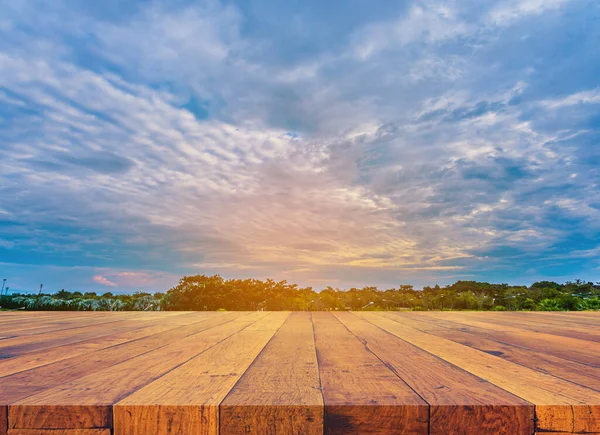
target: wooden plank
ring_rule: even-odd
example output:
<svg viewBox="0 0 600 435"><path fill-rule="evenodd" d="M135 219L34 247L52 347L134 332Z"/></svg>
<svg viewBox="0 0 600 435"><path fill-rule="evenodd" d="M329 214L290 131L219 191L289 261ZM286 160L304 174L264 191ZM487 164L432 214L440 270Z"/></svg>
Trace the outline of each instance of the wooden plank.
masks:
<svg viewBox="0 0 600 435"><path fill-rule="evenodd" d="M430 413L429 434L434 435L531 435L534 430L534 406L520 398L445 361L388 333L351 313L336 313L336 315L349 330L358 337L365 347L375 354L430 405Z"/></svg>
<svg viewBox="0 0 600 435"><path fill-rule="evenodd" d="M190 314L189 312L174 312L170 313L166 312L129 312L125 313L117 312L89 312L73 318L62 319L57 315L52 322L48 320L41 324L36 324L32 325L29 321L25 322L21 320L18 325L4 326L0 332L4 335L8 335L19 337L64 330L79 328L87 326L98 325L120 321L135 321L147 323L151 321L162 321L178 317L183 315Z"/></svg>
<svg viewBox="0 0 600 435"><path fill-rule="evenodd" d="M10 332L19 335L28 335L28 333L46 333L51 331L111 322L131 320L146 321L159 319L164 316L170 316L165 312L79 312L75 315L64 315L69 312L54 312L54 316L45 317L40 319L33 317L23 318L7 323L0 324L0 331L2 334ZM36 313L29 313L35 316Z"/></svg>
<svg viewBox="0 0 600 435"><path fill-rule="evenodd" d="M43 333L30 336L20 337L0 341L0 358L14 357L35 351L85 341L91 339L110 335L115 333L143 328L147 322L143 322L132 320L122 320L98 325L84 326L84 327L54 332Z"/></svg>
<svg viewBox="0 0 600 435"><path fill-rule="evenodd" d="M162 347L108 368L49 389L11 404L8 411L9 429L78 429L112 427L112 405L196 356L268 314L259 312L244 315L229 322L181 339Z"/></svg>
<svg viewBox="0 0 600 435"><path fill-rule="evenodd" d="M15 336L32 335L42 333L46 333L60 330L113 322L134 319L133 313L125 315L112 313L89 313L86 315L80 315L76 317L69 317L65 318L58 315L56 317L48 318L36 322L35 319L18 320L0 325L0 333Z"/></svg>
<svg viewBox="0 0 600 435"><path fill-rule="evenodd" d="M580 312L514 312L506 313L501 314L508 314L514 316L520 316L540 320L544 319L546 322L553 323L559 323L563 321L574 324L578 324L584 327L600 326L600 312L593 312L591 316L585 316Z"/></svg>
<svg viewBox="0 0 600 435"><path fill-rule="evenodd" d="M321 390L312 323L310 313L295 312L290 316L230 392L220 406L220 435L246 434L251 435L302 434L313 435L322 434L324 422L324 405Z"/></svg>
<svg viewBox="0 0 600 435"><path fill-rule="evenodd" d="M427 316L406 316L402 317L402 323L424 332L453 341L524 366L540 372L546 373L600 392L600 369L547 354L511 345L479 335L471 334L469 327L462 327L456 323Z"/></svg>
<svg viewBox="0 0 600 435"><path fill-rule="evenodd" d="M388 434L392 433L411 434L428 434L428 404L369 350L336 318L330 313L321 312L313 314L315 337L325 408L325 434Z"/></svg>
<svg viewBox="0 0 600 435"><path fill-rule="evenodd" d="M36 312L20 311L11 313L5 312L0 312L0 327L4 327L6 325L33 324L42 324L50 322L65 321L69 321L73 319L80 318L85 313L76 311L70 312L67 311L63 312ZM97 313L96 314L106 314L105 312Z"/></svg>
<svg viewBox="0 0 600 435"><path fill-rule="evenodd" d="M600 342L600 332L598 331L599 325L595 328L589 327L575 326L571 323L565 322L540 322L534 319L516 315L491 315L483 313L461 313L460 319L468 318L492 325L497 329L499 325L503 331L507 326L511 331L516 328L520 330L566 337L597 342ZM457 321L457 317L456 313L451 313L455 316L435 316L435 318L442 318L453 321Z"/></svg>
<svg viewBox="0 0 600 435"><path fill-rule="evenodd" d="M8 435L111 435L111 429L89 429L77 430L79 429L71 430L56 430L24 429L11 429L8 433Z"/></svg>
<svg viewBox="0 0 600 435"><path fill-rule="evenodd" d="M545 323L558 326L562 325L577 326L583 328L590 328L596 326L600 326L600 313L594 313L594 317L584 317L578 316L579 312L548 312L526 311L500 312L474 312L463 311L454 314L461 316L466 313L471 314L471 313L479 315L482 317L488 317L491 313L493 317L497 317L507 319L514 319L534 321L538 323ZM428 314L434 314L434 312L425 312Z"/></svg>
<svg viewBox="0 0 600 435"><path fill-rule="evenodd" d="M200 322L227 314L220 312L200 312L198 313L188 313L180 316L170 317L168 321L128 331L105 336L69 345L69 344L48 349L44 349L9 358L0 359L0 377L6 376L49 364L87 354L96 350L107 348L131 341L139 339L173 329Z"/></svg>
<svg viewBox="0 0 600 435"><path fill-rule="evenodd" d="M475 320L471 320L468 316L460 316L460 322L457 317L453 322L462 327L468 327L469 332L509 344L557 356L568 360L577 362L595 367L600 367L600 343L593 342L571 338L561 337L549 334L524 331L518 328L503 326L500 328L491 324ZM410 312L407 317L414 316Z"/></svg>
<svg viewBox="0 0 600 435"><path fill-rule="evenodd" d="M161 435L170 433L191 434L219 434L219 405L289 315L287 312L275 312L240 331L152 383L117 403L114 408L114 435Z"/></svg>
<svg viewBox="0 0 600 435"><path fill-rule="evenodd" d="M414 345L419 347L467 371L498 386L535 405L537 421L535 430L542 431L585 432L600 432L600 393L504 360L491 355L421 331L401 323L403 317L386 313L356 313L361 317Z"/></svg>
<svg viewBox="0 0 600 435"><path fill-rule="evenodd" d="M575 317L583 318L588 317L593 318L597 320L600 318L600 310L591 310L587 311L568 311L554 312L556 313L568 315ZM552 314L552 312L546 312L546 314Z"/></svg>
<svg viewBox="0 0 600 435"><path fill-rule="evenodd" d="M79 358L66 358L57 363L43 366L38 369L21 372L13 376L4 377L0 382L0 404L6 421L2 422L2 415L0 415L0 435L6 435L7 417L6 411L9 405L30 396L50 388L99 371L105 370L111 361L114 364L138 354L146 352L162 345L166 345L179 338L194 334L222 324L243 315L245 313L198 313L194 316L198 322L184 326L173 331L168 330L166 334L153 334L147 337L143 337L125 345L107 349L103 352L96 354L90 348L87 354ZM171 318L174 327L178 326L175 318ZM109 418L102 414L102 418Z"/></svg>
<svg viewBox="0 0 600 435"><path fill-rule="evenodd" d="M18 373L2 378L0 388L0 404L6 404L7 399L16 400L18 395L20 400L25 397L62 384L67 381L71 381L108 368L151 351L155 351L184 338L212 328L220 326L242 316L242 313L229 313L185 326L168 330L135 340L98 350Z"/></svg>

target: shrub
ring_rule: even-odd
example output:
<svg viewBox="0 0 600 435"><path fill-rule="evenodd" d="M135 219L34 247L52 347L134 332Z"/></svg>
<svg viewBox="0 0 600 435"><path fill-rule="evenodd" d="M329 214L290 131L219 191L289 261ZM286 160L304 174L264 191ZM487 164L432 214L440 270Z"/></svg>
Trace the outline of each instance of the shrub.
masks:
<svg viewBox="0 0 600 435"><path fill-rule="evenodd" d="M544 299L538 303L537 309L541 311L561 311L562 309L560 302L556 299Z"/></svg>

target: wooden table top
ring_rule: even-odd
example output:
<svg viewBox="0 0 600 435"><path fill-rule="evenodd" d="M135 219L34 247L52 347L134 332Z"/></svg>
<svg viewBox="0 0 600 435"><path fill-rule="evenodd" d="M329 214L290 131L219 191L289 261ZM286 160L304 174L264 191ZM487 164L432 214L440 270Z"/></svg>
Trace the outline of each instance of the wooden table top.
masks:
<svg viewBox="0 0 600 435"><path fill-rule="evenodd" d="M1 312L0 317L0 435L9 435L298 434L358 434L515 435L583 433L600 435L600 313L481 312Z"/></svg>

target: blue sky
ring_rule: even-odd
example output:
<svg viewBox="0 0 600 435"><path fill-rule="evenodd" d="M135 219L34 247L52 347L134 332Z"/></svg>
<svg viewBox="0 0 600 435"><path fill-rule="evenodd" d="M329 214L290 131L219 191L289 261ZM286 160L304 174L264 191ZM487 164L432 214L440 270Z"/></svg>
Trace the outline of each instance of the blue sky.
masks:
<svg viewBox="0 0 600 435"><path fill-rule="evenodd" d="M184 274L219 273L224 276L284 279L313 287L451 283L461 278L525 284L538 280L600 279L600 3L586 0L334 1L168 1L7 0L0 3L0 273L13 290L59 289L105 291L166 290Z"/></svg>

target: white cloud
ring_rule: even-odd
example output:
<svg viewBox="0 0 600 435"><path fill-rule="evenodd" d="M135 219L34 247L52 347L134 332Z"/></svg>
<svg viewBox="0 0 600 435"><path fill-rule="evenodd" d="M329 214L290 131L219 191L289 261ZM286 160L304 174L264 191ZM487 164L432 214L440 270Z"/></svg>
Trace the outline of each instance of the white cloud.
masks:
<svg viewBox="0 0 600 435"><path fill-rule="evenodd" d="M516 21L523 18L534 15L539 15L549 11L559 9L573 0L511 0L501 3L491 10L488 17L489 21L497 25L502 26L511 24Z"/></svg>
<svg viewBox="0 0 600 435"><path fill-rule="evenodd" d="M0 99L9 105L13 118L6 125L0 157L7 168L0 176L4 211L23 226L13 230L36 252L85 253L85 258L111 264L133 256L142 271L131 268L86 271L119 286L147 286L164 282L148 268L212 271L318 282L323 278L390 282L417 272L463 271L485 251L503 245L526 250L532 246L549 246L566 235L561 229L548 230L545 215L566 194L559 187L568 178L579 196L595 199L588 170L579 166L574 149L555 146L583 133L575 125L552 129L540 124L536 110L553 111L563 106L598 102L598 90L579 92L564 98L531 100L529 81L537 79L529 64L510 68L502 56L501 32L493 33L483 10L470 11L468 3L416 2L400 18L363 24L338 46L290 63L269 58L263 44L242 32L244 18L239 10L214 1L184 7L159 4L113 22L88 18L79 21L65 18L65 30L54 13L28 48L26 38L14 38L0 58ZM496 25L558 7L559 2L502 2ZM119 73L83 66L67 44L55 36L63 31L71 38L84 37L86 54L102 65L108 58ZM208 120L182 107L191 97L208 107Z"/></svg>
<svg viewBox="0 0 600 435"><path fill-rule="evenodd" d="M397 20L368 25L354 36L354 53L359 59L366 60L378 52L385 50L398 48L415 42L433 44L460 36L469 31L469 26L458 17L456 12L449 4L422 2L411 6L406 15Z"/></svg>
<svg viewBox="0 0 600 435"><path fill-rule="evenodd" d="M170 6L164 3L154 3L129 19L117 23L98 23L91 30L97 38L101 56L107 56L124 68L142 75L152 80L176 79L199 84L201 78L208 75L226 61L232 51L246 49L239 36L240 14L231 6L223 6L216 0L205 0L183 8ZM210 93L210 89L205 89L206 93Z"/></svg>
<svg viewBox="0 0 600 435"><path fill-rule="evenodd" d="M540 103L545 109L553 110L564 107L588 104L600 104L600 89L596 88L596 89L578 92L561 98L550 99L541 101Z"/></svg>

